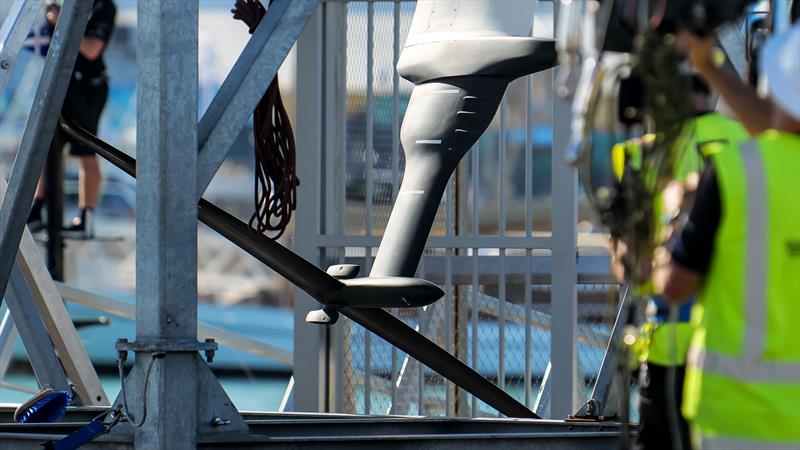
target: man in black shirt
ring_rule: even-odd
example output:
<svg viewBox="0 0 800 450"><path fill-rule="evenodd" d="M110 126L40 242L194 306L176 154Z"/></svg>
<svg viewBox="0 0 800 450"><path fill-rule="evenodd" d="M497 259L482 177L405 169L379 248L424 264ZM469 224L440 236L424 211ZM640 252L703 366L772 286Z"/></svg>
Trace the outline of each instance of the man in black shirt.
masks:
<svg viewBox="0 0 800 450"><path fill-rule="evenodd" d="M762 73L766 76L768 97L761 98L733 73L725 71L714 40L685 33L677 39L686 41L687 52L694 67L724 99L755 139L723 150L703 174L690 217L669 255L657 260L653 280L666 299L678 303L688 295L699 291L704 310L688 361L684 414L692 420L699 448L797 448L800 443L800 413L797 408L800 389L797 339L798 283L800 217L797 172L800 161L800 22L786 32L772 36L761 51ZM744 421L740 412L753 405L746 416Z"/></svg>
<svg viewBox="0 0 800 450"><path fill-rule="evenodd" d="M710 267L714 242L721 216L720 195L713 164L707 164L702 175L696 194L693 207L688 220L674 242L671 251L672 260L683 268L698 274L707 274Z"/></svg>
<svg viewBox="0 0 800 450"><path fill-rule="evenodd" d="M94 0L92 12L82 40L62 109L62 114L72 119L80 126L93 134L97 133L99 120L108 95L108 78L103 57L103 52L113 33L116 8L112 0ZM99 200L101 180L100 166L96 155L92 150L73 141L57 131L54 137L51 151L61 151L65 143L70 143L70 154L79 158L81 162L79 199L80 215L74 219L68 229L88 238L93 237L93 214ZM32 229L42 227L41 212L45 197L45 186L42 178L37 189L33 206L28 221ZM60 9L56 2L52 1L47 6L47 20L51 27L55 26Z"/></svg>
<svg viewBox="0 0 800 450"><path fill-rule="evenodd" d="M657 271L656 281L659 288L668 290L668 297L682 298L698 290L710 268L715 238L719 227L721 215L720 191L713 165L708 163L700 181L690 216L681 233L673 243L668 260L657 261L661 269ZM753 87L748 85L735 74L724 69L717 57L715 39L701 38L683 30L678 36L678 45L687 53L692 64L711 87L718 92L753 137L771 128L798 132L791 127L798 123L787 119L779 120L782 116L776 113L777 108L770 97L761 98Z"/></svg>

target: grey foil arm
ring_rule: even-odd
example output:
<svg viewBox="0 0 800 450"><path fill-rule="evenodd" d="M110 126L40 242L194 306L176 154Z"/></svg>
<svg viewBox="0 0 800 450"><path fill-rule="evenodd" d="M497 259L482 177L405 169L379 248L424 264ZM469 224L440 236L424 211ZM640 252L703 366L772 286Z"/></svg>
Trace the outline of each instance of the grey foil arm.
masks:
<svg viewBox="0 0 800 450"><path fill-rule="evenodd" d="M508 85L515 78L553 67L556 59L554 40L526 38L491 39L445 41L407 47L398 63L398 70L402 76L416 83L401 127L401 139L406 160L403 180L372 269L370 276L414 276L447 183L460 161L491 123Z"/></svg>

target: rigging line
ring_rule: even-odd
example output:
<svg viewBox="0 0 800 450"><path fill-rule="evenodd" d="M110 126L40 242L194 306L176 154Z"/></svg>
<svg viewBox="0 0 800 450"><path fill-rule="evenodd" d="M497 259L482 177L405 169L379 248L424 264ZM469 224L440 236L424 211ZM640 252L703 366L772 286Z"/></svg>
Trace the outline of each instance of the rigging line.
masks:
<svg viewBox="0 0 800 450"><path fill-rule="evenodd" d="M260 233L272 232L267 236L274 240L281 237L290 223L293 212L296 208L296 190L299 183L296 173L296 147L292 127L280 93L277 73L253 112L253 127L255 170L255 179L253 192L255 209L249 221L249 226ZM259 0L237 0L232 12L234 19L243 21L249 28L250 34L254 32L267 11Z"/></svg>

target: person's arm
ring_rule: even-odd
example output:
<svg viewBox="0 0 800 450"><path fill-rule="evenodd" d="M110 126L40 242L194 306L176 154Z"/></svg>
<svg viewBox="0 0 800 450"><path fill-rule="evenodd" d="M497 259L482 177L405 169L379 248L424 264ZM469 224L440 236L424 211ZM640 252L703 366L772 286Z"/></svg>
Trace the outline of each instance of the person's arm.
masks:
<svg viewBox="0 0 800 450"><path fill-rule="evenodd" d="M694 202L688 220L672 244L671 252L662 247L656 252L654 260L653 281L656 292L661 294L665 300L675 303L682 303L702 288L706 275L710 268L716 234L719 226L721 215L720 194L713 165L709 161L703 173L696 192Z"/></svg>
<svg viewBox="0 0 800 450"><path fill-rule="evenodd" d="M755 91L735 74L726 70L715 63L717 49L713 38L702 38L685 31L680 33L679 39L684 47L688 47L689 60L698 72L707 82L724 100L751 135L756 135L770 128L770 122L772 105L771 101L759 98Z"/></svg>
<svg viewBox="0 0 800 450"><path fill-rule="evenodd" d="M105 40L99 37L89 35L82 38L79 47L79 51L82 56L89 61L93 61L100 57L105 46ZM59 17L60 9L57 5L49 8L46 14L47 21L53 26L55 26Z"/></svg>
<svg viewBox="0 0 800 450"><path fill-rule="evenodd" d="M80 46L80 53L86 60L93 61L101 57L103 51L106 45L109 41L113 30L116 13L116 8L113 2L96 0L94 5L92 14L87 25L84 36L81 41Z"/></svg>
<svg viewBox="0 0 800 450"><path fill-rule="evenodd" d="M105 46L105 41L99 38L91 36L86 36L81 40L79 50L80 54L86 59L90 61L93 61L100 57Z"/></svg>
<svg viewBox="0 0 800 450"><path fill-rule="evenodd" d="M653 272L653 280L655 291L659 293L661 297L670 302L680 304L684 303L692 297L692 295L699 291L702 286L704 279L703 275L692 270L687 269L671 260L667 253L661 261L657 262Z"/></svg>

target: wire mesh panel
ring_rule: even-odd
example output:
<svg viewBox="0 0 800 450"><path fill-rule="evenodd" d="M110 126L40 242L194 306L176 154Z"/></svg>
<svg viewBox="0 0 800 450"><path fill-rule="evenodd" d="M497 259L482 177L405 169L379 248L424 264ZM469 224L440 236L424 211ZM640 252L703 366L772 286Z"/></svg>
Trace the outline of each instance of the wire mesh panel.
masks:
<svg viewBox="0 0 800 450"><path fill-rule="evenodd" d="M444 298L424 308L391 310L396 317L489 379L528 407L534 407L540 388L546 380L550 361L550 292L551 214L559 193L551 193L551 166L553 134L552 71L548 71L512 81L491 125L461 163L446 189L416 276L439 284L445 293ZM399 77L394 68L411 24L415 3L411 1L346 1L342 42L346 62L339 61L340 72L325 76L343 78L347 93L336 107L343 111L344 123L326 125L345 129L341 148L334 148L334 164L340 164L343 176L327 182L326 189L337 190L330 183L340 183L342 195L324 209L339 213L339 226L326 228L317 239L323 264L359 263L362 274L368 274L403 177L404 162L398 133L413 85ZM330 409L337 413L496 416L498 412L344 316L330 333ZM578 398L584 399L600 365L616 313L617 285L578 285ZM533 34L552 35L552 3L540 2Z"/></svg>

